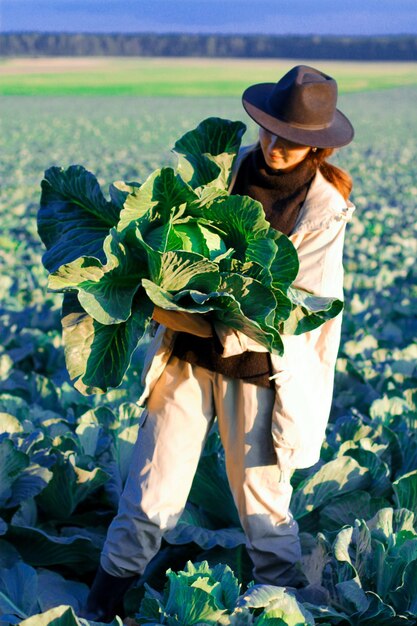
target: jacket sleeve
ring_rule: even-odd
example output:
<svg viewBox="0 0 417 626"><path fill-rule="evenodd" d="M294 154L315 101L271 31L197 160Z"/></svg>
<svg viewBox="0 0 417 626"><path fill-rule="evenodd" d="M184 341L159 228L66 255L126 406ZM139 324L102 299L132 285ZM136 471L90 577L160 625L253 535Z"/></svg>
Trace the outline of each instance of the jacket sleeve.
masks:
<svg viewBox="0 0 417 626"><path fill-rule="evenodd" d="M342 316L340 315L312 331L299 335L283 335L284 353L281 357L271 355L276 394L272 423L272 432L279 466L283 469L309 467L318 461L332 402L335 366L340 340ZM334 220L326 227L294 234L291 238L298 252L300 263L300 269L294 285L321 296L329 296L343 298L343 246L346 220Z"/></svg>
<svg viewBox="0 0 417 626"><path fill-rule="evenodd" d="M299 271L293 286L304 289L320 296L336 297L343 300L343 249L346 220L334 220L327 227L314 230L296 233L289 237L297 250L300 264Z"/></svg>

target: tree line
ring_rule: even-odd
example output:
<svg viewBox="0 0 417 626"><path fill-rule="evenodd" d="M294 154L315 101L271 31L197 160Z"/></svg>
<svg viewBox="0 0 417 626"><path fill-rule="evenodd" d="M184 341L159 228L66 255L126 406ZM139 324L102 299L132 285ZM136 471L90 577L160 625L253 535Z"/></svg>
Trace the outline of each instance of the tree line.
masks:
<svg viewBox="0 0 417 626"><path fill-rule="evenodd" d="M417 37L412 35L390 36L335 36L245 35L161 34L92 34L50 33L0 33L0 56L153 56L263 58L288 58L348 60L417 61Z"/></svg>

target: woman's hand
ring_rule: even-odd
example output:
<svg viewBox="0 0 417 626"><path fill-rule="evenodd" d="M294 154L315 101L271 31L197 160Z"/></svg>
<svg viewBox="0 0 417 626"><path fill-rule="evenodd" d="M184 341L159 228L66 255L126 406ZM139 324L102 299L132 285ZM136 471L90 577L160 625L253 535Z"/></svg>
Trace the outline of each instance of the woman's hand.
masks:
<svg viewBox="0 0 417 626"><path fill-rule="evenodd" d="M153 319L157 322L175 331L184 332L204 338L208 338L213 336L211 324L206 320L202 314L173 311L169 311L156 306L155 305L153 313Z"/></svg>

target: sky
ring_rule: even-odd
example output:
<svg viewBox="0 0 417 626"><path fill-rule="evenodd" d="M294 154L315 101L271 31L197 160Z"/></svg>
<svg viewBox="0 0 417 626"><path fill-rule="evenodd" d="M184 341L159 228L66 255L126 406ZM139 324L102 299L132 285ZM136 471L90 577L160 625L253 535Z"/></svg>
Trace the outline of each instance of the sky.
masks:
<svg viewBox="0 0 417 626"><path fill-rule="evenodd" d="M246 34L253 33L276 34L358 35L417 34L417 0L0 0L0 31L83 32L96 32L215 33Z"/></svg>

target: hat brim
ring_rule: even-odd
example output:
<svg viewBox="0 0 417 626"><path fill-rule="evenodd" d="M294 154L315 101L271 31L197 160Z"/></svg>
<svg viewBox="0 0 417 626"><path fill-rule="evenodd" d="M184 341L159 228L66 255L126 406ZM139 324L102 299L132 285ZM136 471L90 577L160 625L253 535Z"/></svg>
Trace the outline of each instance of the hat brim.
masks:
<svg viewBox="0 0 417 626"><path fill-rule="evenodd" d="M275 85L274 83L263 83L250 86L244 91L242 98L242 103L245 110L252 119L260 126L272 133L297 144L322 148L330 148L341 147L350 143L354 136L354 128L348 119L341 111L337 109L330 125L320 129L309 129L305 127L295 126L290 123L281 120L268 113L267 100Z"/></svg>

